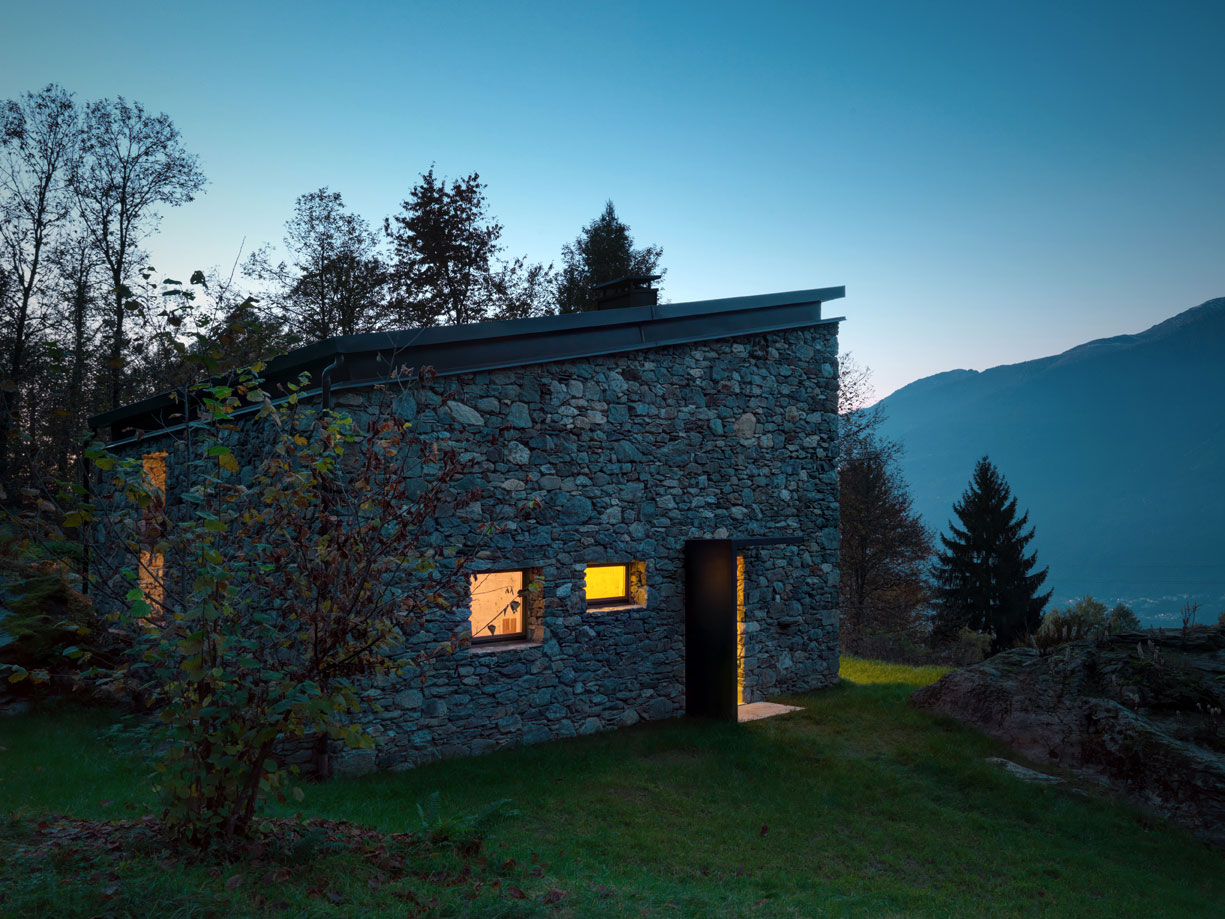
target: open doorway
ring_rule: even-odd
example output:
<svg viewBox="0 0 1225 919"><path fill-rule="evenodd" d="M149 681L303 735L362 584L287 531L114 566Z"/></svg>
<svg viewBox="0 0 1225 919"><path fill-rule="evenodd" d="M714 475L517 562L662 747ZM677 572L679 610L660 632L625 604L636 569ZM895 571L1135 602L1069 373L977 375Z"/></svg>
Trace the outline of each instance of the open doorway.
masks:
<svg viewBox="0 0 1225 919"><path fill-rule="evenodd" d="M787 539L723 540L700 539L687 541L685 546L686 602L685 664L686 672L686 712L691 715L729 721L750 721L791 710L795 708L762 701L747 702L753 695L754 662L758 633L752 626L751 558L736 550L742 546L766 545L793 541Z"/></svg>

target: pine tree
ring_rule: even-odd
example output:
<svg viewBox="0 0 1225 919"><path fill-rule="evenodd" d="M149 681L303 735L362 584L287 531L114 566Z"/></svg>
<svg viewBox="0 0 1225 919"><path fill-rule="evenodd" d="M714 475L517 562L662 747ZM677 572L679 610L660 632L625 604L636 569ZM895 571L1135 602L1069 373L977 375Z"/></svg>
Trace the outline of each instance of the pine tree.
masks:
<svg viewBox="0 0 1225 919"><path fill-rule="evenodd" d="M613 203L610 199L601 215L583 228L573 244L564 245L562 252L563 265L558 286L558 308L560 313L572 313L591 309L590 289L593 285L628 276L642 276L666 273L657 268L663 249L657 246L635 249L629 227L618 218Z"/></svg>
<svg viewBox="0 0 1225 919"><path fill-rule="evenodd" d="M484 185L477 172L450 182L435 176L433 166L410 191L400 213L385 221L384 228L394 250L390 275L392 290L390 308L399 323L411 327L460 324L493 319L521 318L551 313L555 275L551 266L528 262L526 258L501 259L503 226L489 214Z"/></svg>
<svg viewBox="0 0 1225 919"><path fill-rule="evenodd" d="M1035 572L1036 554L1026 555L1026 548L1035 535L1033 527L1026 531L1028 512L1017 517L1017 502L1004 478L986 456L976 466L969 487L953 508L960 526L950 521L950 535L940 537L944 549L939 553L934 573L937 607L934 636L937 640L955 635L963 626L994 634L994 651L1004 650L1040 627L1043 610L1052 593L1037 593L1047 577L1047 568Z"/></svg>

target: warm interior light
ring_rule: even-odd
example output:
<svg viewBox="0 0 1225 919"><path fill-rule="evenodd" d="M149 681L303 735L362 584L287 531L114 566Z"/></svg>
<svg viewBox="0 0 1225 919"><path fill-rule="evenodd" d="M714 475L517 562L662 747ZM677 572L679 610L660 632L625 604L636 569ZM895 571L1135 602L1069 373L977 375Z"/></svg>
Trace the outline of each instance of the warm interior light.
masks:
<svg viewBox="0 0 1225 919"><path fill-rule="evenodd" d="M736 603L737 625L737 701L742 704L746 702L744 689L745 681L745 647L744 630L746 611L745 597L746 575L745 557L741 555L736 557L736 586L737 596Z"/></svg>
<svg viewBox="0 0 1225 919"><path fill-rule="evenodd" d="M621 601L628 602L628 565L622 564L613 565L587 565L585 589L588 603Z"/></svg>
<svg viewBox="0 0 1225 919"><path fill-rule="evenodd" d="M163 493L154 500L163 500L166 483L166 460L167 454L163 452L144 454L142 460L144 473L150 485Z"/></svg>
<svg viewBox="0 0 1225 919"><path fill-rule="evenodd" d="M156 550L165 498L166 478L166 452L145 454L142 458L143 471L148 484L155 490L150 504L143 514L142 527L142 546L139 560L138 583L151 610L151 618L158 618L162 615L165 597L164 591L165 563L164 553Z"/></svg>
<svg viewBox="0 0 1225 919"><path fill-rule="evenodd" d="M523 603L524 571L489 572L473 575L470 580L470 622L473 641L522 636L526 634Z"/></svg>

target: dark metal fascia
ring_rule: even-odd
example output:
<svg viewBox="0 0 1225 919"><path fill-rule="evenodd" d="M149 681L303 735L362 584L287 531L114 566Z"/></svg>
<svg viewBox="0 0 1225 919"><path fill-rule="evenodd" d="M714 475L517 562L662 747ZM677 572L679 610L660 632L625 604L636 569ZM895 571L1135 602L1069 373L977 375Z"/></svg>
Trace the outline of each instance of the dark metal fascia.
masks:
<svg viewBox="0 0 1225 919"><path fill-rule="evenodd" d="M565 315L337 337L296 350L270 361L262 374L267 386L290 382L304 372L317 373L340 356L351 356L342 377L355 382L377 383L396 377L401 366L431 366L440 375L506 368L737 336L771 332L841 321L821 318L820 303L845 296L844 286L733 298L624 308ZM92 417L88 423L94 429L130 420L146 418L160 428L154 417L181 405L166 392Z"/></svg>

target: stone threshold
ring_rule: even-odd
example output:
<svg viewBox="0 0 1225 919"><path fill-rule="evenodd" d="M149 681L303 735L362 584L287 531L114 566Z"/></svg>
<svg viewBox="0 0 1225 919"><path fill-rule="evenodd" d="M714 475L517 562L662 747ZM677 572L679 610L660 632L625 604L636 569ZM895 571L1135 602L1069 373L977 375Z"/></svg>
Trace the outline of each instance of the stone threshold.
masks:
<svg viewBox="0 0 1225 919"><path fill-rule="evenodd" d="M802 710L801 707L768 702L754 702L756 703L739 704L737 722L742 723L754 721Z"/></svg>

